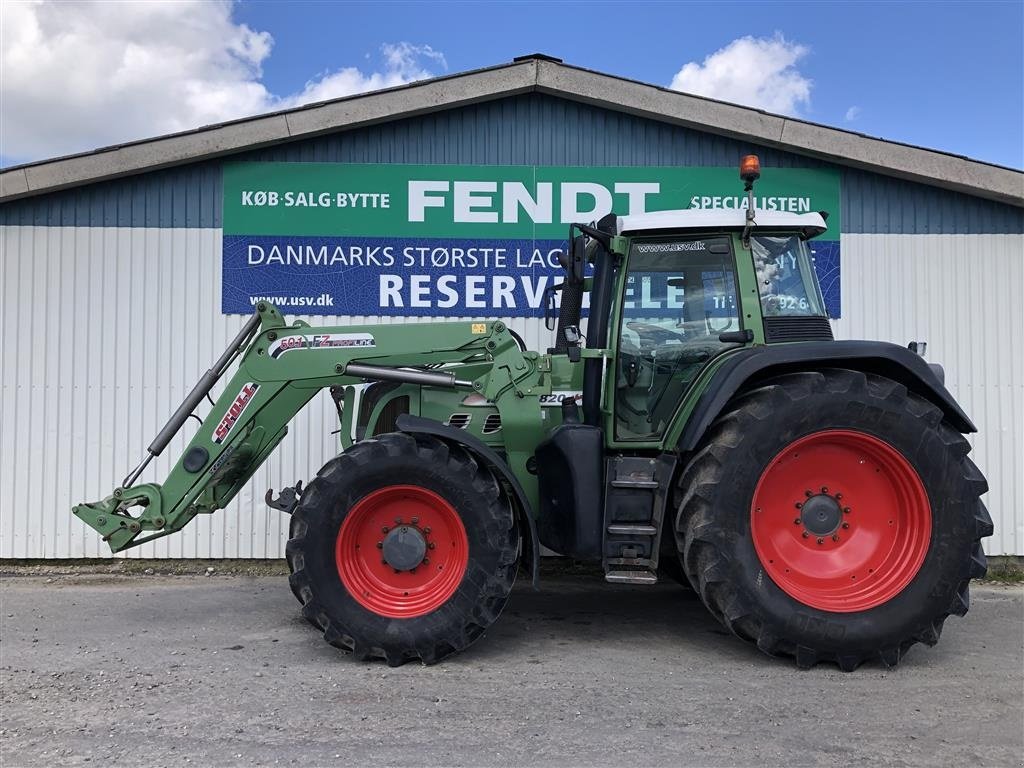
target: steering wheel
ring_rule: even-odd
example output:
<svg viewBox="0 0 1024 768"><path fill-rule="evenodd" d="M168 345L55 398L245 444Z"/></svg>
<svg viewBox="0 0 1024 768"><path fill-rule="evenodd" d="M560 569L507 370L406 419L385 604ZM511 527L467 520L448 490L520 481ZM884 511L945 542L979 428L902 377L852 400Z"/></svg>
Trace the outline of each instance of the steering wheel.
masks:
<svg viewBox="0 0 1024 768"><path fill-rule="evenodd" d="M705 312L705 322L710 335L716 335L727 330L732 326L733 318L729 317L723 318L724 322L717 327L710 312Z"/></svg>
<svg viewBox="0 0 1024 768"><path fill-rule="evenodd" d="M643 346L655 346L662 342L673 341L679 341L684 339L684 335L667 329L657 325L640 321L630 321L625 324L628 329L638 334Z"/></svg>

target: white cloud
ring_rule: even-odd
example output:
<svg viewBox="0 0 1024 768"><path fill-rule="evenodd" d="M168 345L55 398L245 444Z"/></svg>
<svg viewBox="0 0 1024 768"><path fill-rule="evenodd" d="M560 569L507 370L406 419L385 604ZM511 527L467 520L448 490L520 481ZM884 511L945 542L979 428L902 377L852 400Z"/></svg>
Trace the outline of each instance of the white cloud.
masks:
<svg viewBox="0 0 1024 768"><path fill-rule="evenodd" d="M431 68L447 68L443 55L429 47L402 42L382 46L380 71L365 71L351 66L320 74L294 94L273 95L262 83L262 67L274 46L271 35L234 21L231 0L186 0L170 3L148 2L119 3L98 1L81 3L0 1L0 155L8 162L54 156L191 128L267 111L403 84L434 75Z"/></svg>
<svg viewBox="0 0 1024 768"><path fill-rule="evenodd" d="M810 51L807 47L784 39L780 33L770 38L741 37L706 57L702 63L690 62L684 65L673 78L670 87L675 90L741 104L777 113L795 115L809 105L812 81L799 72L795 65Z"/></svg>
<svg viewBox="0 0 1024 768"><path fill-rule="evenodd" d="M423 60L435 62L443 69L447 68L444 56L427 45L416 46L406 42L395 44L385 44L381 49L386 65L384 72L374 72L367 74L354 67L346 67L331 73L323 73L316 79L307 82L302 92L281 100L281 106L284 107L336 98L362 92L397 86L416 80L432 77L433 73L424 67Z"/></svg>
<svg viewBox="0 0 1024 768"><path fill-rule="evenodd" d="M860 116L861 112L861 108L855 105L850 107L849 107L845 114L845 119L847 122L851 122L855 120Z"/></svg>

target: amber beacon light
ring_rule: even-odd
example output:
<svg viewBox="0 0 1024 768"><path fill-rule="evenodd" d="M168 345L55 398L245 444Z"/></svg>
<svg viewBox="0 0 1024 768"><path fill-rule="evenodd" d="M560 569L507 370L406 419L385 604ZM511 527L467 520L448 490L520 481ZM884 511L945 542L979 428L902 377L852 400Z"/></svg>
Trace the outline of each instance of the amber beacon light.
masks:
<svg viewBox="0 0 1024 768"><path fill-rule="evenodd" d="M760 178L760 167L759 158L755 155L748 155L741 158L740 169L740 179L749 184Z"/></svg>

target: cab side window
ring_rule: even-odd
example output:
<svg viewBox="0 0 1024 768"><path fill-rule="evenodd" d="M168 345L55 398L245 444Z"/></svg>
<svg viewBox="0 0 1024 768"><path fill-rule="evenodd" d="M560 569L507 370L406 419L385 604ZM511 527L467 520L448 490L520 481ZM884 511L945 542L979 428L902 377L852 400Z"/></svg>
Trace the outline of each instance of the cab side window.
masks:
<svg viewBox="0 0 1024 768"><path fill-rule="evenodd" d="M720 333L741 329L736 296L736 280L729 238L693 238L633 243L625 277L616 372L615 422L617 440L655 440L664 433L686 389L700 370L717 354L732 346L717 340Z"/></svg>

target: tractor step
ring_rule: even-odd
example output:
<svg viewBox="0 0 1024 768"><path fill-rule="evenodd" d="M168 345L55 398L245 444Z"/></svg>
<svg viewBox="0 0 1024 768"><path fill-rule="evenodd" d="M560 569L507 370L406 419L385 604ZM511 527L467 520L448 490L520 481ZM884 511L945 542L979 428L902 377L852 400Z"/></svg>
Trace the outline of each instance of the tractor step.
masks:
<svg viewBox="0 0 1024 768"><path fill-rule="evenodd" d="M613 583L622 583L652 585L657 583L658 579L655 572L645 569L643 570L610 570L606 572L605 577L606 582Z"/></svg>
<svg viewBox="0 0 1024 768"><path fill-rule="evenodd" d="M606 461L607 491L605 495L603 553L602 560L606 581L614 583L657 584L657 572L663 517L676 460L674 456L666 454L659 457L641 456L611 456Z"/></svg>
<svg viewBox="0 0 1024 768"><path fill-rule="evenodd" d="M608 526L608 533L616 535L628 535L651 536L657 534L657 528L652 525L642 524L613 524Z"/></svg>
<svg viewBox="0 0 1024 768"><path fill-rule="evenodd" d="M613 488L632 488L653 490L659 488L659 482L652 480L613 480L611 484Z"/></svg>

